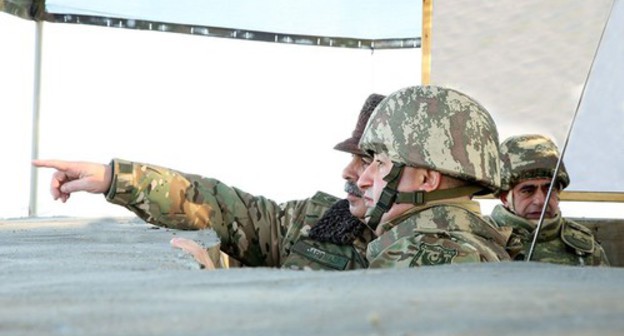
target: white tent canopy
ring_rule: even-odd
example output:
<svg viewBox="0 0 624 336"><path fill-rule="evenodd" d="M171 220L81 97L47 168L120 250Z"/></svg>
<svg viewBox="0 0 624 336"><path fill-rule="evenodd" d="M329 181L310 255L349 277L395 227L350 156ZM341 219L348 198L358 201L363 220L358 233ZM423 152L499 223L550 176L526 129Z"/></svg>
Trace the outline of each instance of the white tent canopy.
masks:
<svg viewBox="0 0 624 336"><path fill-rule="evenodd" d="M433 2L431 54L431 83L454 86L474 96L489 109L498 125L501 140L514 134L541 133L552 137L559 146L563 147L582 94L582 100L563 161L573 180L568 190L613 193L624 193L624 138L622 134L624 127L624 11L624 0L513 1L457 0Z"/></svg>
<svg viewBox="0 0 624 336"><path fill-rule="evenodd" d="M5 145L4 158L12 164L0 166L0 174L9 177L4 185L15 192L0 195L1 217L19 217L34 213L40 216L61 215L81 216L128 215L129 211L103 202L98 195L77 194L66 204L53 202L48 192L49 170L34 170L39 182L32 184L35 207L29 206L30 136L33 132L30 123L38 123L39 134L32 139L37 147L35 157L106 162L115 157L156 164L216 178L246 191L280 201L310 197L319 189L341 197L343 182L339 174L350 157L331 148L350 134L366 95L374 92L386 94L401 87L420 83L420 48L385 49L316 47L292 43L271 43L185 34L162 33L158 30L118 29L91 25L39 22L42 26L40 94L40 112L33 117L32 97L35 59L35 23L1 13L0 19L6 51L1 57L7 69L0 81L2 92L9 92L0 103L3 112L0 124L0 139ZM412 24L420 31L420 18Z"/></svg>
<svg viewBox="0 0 624 336"><path fill-rule="evenodd" d="M377 0L302 0L294 2L287 0L234 0L230 1L214 0L178 0L156 1L141 0L137 1L111 0L100 2L77 0L47 0L46 11L53 14L72 14L121 18L204 26L215 26L287 34L347 37L366 39L412 38L417 37L421 26L407 23L421 17L417 1L402 0L390 2Z"/></svg>
<svg viewBox="0 0 624 336"><path fill-rule="evenodd" d="M90 24L112 27L177 32L197 35L311 45L320 45L336 47L369 48L375 49L419 47L421 26L421 5L418 1L403 0L389 2L378 0L303 0L294 2L283 0L267 0L263 1L245 0L226 1L218 0L169 0L149 1L145 0L125 1L121 0L101 1L67 0L28 1L24 0L0 0L0 7L6 2L5 11L28 17L55 22Z"/></svg>
<svg viewBox="0 0 624 336"><path fill-rule="evenodd" d="M351 132L357 111L369 92L387 94L401 87L420 83L422 1L269 1L76 1L0 0L0 11L46 23L41 46L41 64L34 59L35 31L33 22L0 14L5 50L2 61L7 70L0 82L2 92L10 92L0 103L0 108L16 116L33 115L24 100L32 90L33 63L41 65L41 112L30 122L41 122L41 135L32 139L41 146L37 157L75 159L106 162L113 156L147 162L218 178L241 189L280 201L311 196L317 189L341 196L340 170L348 158L330 148ZM493 113L502 138L515 133L539 132L553 136L561 147L609 15L621 17L622 0L527 2L459 0L434 3L432 14L431 83L454 86L478 98ZM622 194L622 153L617 131L622 129L621 83L609 81L622 77L621 20L606 31L594 69L595 79L590 79L565 161L573 182L571 190ZM1 203L17 210L0 214L0 218L27 214L28 149L29 120L3 119L0 139L14 152L7 156L14 165L0 169L20 193L0 196ZM47 193L48 171L40 171L34 194L42 215L99 215L118 212L94 209L90 195L76 195L68 206L52 202ZM593 176L578 170L587 167L586 155L593 154L592 165L611 168ZM596 91L602 95L600 108L594 106ZM607 141L590 135L616 135ZM597 122L599 129L579 130ZM595 141L611 144L596 150Z"/></svg>

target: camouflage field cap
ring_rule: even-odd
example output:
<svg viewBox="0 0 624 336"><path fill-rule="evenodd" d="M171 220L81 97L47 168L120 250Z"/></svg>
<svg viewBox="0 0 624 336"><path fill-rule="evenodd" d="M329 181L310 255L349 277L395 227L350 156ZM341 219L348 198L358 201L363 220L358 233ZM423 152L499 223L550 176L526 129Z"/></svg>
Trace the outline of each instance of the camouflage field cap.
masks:
<svg viewBox="0 0 624 336"><path fill-rule="evenodd" d="M387 153L392 161L410 166L436 170L448 175L478 184L488 189L478 194L488 193L499 188L500 181L498 133L494 122L487 110L474 99L456 90L437 86L413 86L396 91L383 100L375 110L368 123L360 142L360 148L366 152L379 153Z"/></svg>
<svg viewBox="0 0 624 336"><path fill-rule="evenodd" d="M360 112L356 126L352 133L351 137L337 144L334 149L353 154L362 155L366 154L359 148L358 144L367 123L373 111L377 106L385 97L384 95L376 94L371 94L365 102Z"/></svg>
<svg viewBox="0 0 624 336"><path fill-rule="evenodd" d="M501 189L505 191L509 190L522 180L542 178L552 179L556 166L560 156L559 150L552 140L542 135L523 135L508 137L501 145ZM557 178L561 190L567 187L571 181L562 161Z"/></svg>

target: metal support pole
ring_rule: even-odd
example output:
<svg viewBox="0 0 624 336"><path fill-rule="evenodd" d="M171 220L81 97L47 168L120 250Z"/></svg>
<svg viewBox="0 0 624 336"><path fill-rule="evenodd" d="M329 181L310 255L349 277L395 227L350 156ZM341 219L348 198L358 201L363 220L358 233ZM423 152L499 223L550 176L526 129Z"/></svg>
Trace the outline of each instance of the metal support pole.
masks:
<svg viewBox="0 0 624 336"><path fill-rule="evenodd" d="M39 155L39 127L40 105L41 79L42 47L43 21L36 21L35 48L34 80L33 97L32 133L31 154L31 159L37 159ZM28 213L29 217L37 216L37 191L38 187L37 170L34 166L31 165L31 173L29 209Z"/></svg>

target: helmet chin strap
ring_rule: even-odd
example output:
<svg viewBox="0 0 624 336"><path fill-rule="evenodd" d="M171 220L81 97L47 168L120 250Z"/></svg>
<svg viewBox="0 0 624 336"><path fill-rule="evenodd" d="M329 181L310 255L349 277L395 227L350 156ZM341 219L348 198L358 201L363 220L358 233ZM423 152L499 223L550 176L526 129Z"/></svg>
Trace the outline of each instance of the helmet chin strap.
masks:
<svg viewBox="0 0 624 336"><path fill-rule="evenodd" d="M515 209L513 197L513 190L510 189L507 194L507 198L508 208L511 212L515 214Z"/></svg>
<svg viewBox="0 0 624 336"><path fill-rule="evenodd" d="M481 186L471 185L447 189L441 189L428 192L420 190L409 192L398 192L397 188L405 165L401 163L394 163L393 168L383 179L388 183L383 190L381 195L374 208L368 210L366 216L368 219L367 224L374 232L381 221L383 214L390 210L394 204L406 204L423 205L434 200L448 199L471 195L484 189Z"/></svg>
<svg viewBox="0 0 624 336"><path fill-rule="evenodd" d="M382 192L379 199L376 203L374 208L370 208L365 215L369 218L366 224L374 231L375 231L381 219L382 215L390 209L395 202L398 191L396 190L405 165L400 163L394 163L391 171L383 178L387 183Z"/></svg>

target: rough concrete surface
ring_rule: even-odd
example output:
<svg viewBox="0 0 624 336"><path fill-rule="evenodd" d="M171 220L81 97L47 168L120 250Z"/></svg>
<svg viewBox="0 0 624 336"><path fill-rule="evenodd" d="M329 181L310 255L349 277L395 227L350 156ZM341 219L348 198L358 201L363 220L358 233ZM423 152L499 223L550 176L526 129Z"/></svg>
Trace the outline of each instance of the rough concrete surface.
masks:
<svg viewBox="0 0 624 336"><path fill-rule="evenodd" d="M168 244L175 235L214 243L215 237L209 232L195 232L158 229L137 219L97 219L51 218L38 219L0 220L0 335L425 335L624 335L624 291L622 287L624 268L584 268L524 262L509 263L453 265L401 270L371 270L344 272L307 272L262 268L223 269L212 271L200 270L191 258Z"/></svg>

